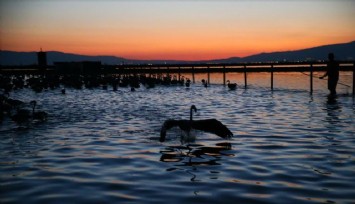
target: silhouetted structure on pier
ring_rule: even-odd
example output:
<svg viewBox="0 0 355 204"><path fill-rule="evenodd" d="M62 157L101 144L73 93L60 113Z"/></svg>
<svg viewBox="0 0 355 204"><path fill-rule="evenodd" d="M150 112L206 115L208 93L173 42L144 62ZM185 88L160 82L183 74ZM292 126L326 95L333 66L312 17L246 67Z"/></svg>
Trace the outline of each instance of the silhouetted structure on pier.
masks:
<svg viewBox="0 0 355 204"><path fill-rule="evenodd" d="M38 53L37 51L37 60L40 73L44 74L46 70L47 64L47 53L42 51L42 47L41 49Z"/></svg>
<svg viewBox="0 0 355 204"><path fill-rule="evenodd" d="M38 64L40 67L44 67L47 66L47 53L42 51L42 48L39 53L38 51L37 54L37 58Z"/></svg>
<svg viewBox="0 0 355 204"><path fill-rule="evenodd" d="M100 74L101 70L101 62L99 61L82 61L80 62L54 62L55 69L57 73L62 74L85 75L96 75Z"/></svg>
<svg viewBox="0 0 355 204"><path fill-rule="evenodd" d="M266 72L270 73L270 84L272 91L274 87L274 73L279 72L301 72L304 74L309 76L310 82L310 93L313 94L313 84L314 72L322 71L326 71L327 66L327 62L280 62L258 63L226 63L206 64L202 63L198 64L137 64L106 65L102 65L100 61L84 61L80 62L54 62L55 66L46 66L46 75L68 74L75 75L118 75L122 76L135 75L143 75L148 74L149 76L156 75L165 75L168 77L172 74L177 74L179 80L182 73L190 73L192 76L191 83L195 83L195 74L200 73L207 73L207 85L210 81L209 79L211 73L223 73L223 85L226 85L227 73L243 73L244 77L244 88L247 88L248 82L248 73L253 72ZM0 66L0 73L5 75L30 74L38 74L38 66ZM353 79L352 92L355 97L355 61L337 61L339 65L339 71L353 71Z"/></svg>

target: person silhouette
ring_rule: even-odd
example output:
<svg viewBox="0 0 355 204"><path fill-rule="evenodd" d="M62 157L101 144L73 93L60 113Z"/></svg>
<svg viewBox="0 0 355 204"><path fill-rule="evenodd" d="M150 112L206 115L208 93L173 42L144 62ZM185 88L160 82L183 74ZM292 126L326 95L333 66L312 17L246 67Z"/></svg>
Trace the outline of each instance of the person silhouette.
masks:
<svg viewBox="0 0 355 204"><path fill-rule="evenodd" d="M329 53L328 56L328 60L326 73L322 76L318 78L323 79L324 77L328 77L328 89L330 92L330 96L335 96L336 94L336 88L339 78L339 64L333 59L335 58L333 53Z"/></svg>

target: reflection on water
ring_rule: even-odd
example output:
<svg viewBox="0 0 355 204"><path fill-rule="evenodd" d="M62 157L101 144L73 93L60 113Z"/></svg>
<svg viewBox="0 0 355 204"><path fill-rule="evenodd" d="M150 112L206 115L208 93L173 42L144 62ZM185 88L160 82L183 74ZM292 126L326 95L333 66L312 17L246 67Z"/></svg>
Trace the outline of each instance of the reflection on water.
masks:
<svg viewBox="0 0 355 204"><path fill-rule="evenodd" d="M174 167L170 167L165 170L168 171L184 171L193 177L189 180L194 181L202 181L197 178L198 174L198 170L199 166L207 166L222 165L220 157L225 156L235 156L227 151L232 149L231 143L218 143L214 146L206 146L195 144L190 144L183 146L168 146L163 150L159 152L162 154L159 161L171 163L174 163ZM215 175L210 179L218 179L219 171L211 171ZM184 167L193 167L191 168L186 168Z"/></svg>
<svg viewBox="0 0 355 204"><path fill-rule="evenodd" d="M315 81L314 94L310 96L308 86L309 78L292 73L288 74L275 73L274 92L270 91L269 74L252 74L248 80L248 88L231 91L226 87L216 84L223 77L211 75L212 85L206 88L201 83L191 84L189 89L179 86L159 86L150 89L140 88L133 92L126 88L120 88L116 91L97 89L83 89L79 90L67 88L64 96L59 89L36 93L25 89L11 92L11 97L25 101L37 100L39 109L45 111L49 114L47 121L19 126L6 117L0 125L0 203L164 203L168 202L177 203L354 203L355 147L354 99L340 88L338 98L327 99L328 90L324 81ZM195 140L181 145L180 138L181 131L170 131L169 139L163 143L159 142L160 129L166 119L188 119L187 110L193 103L200 109L195 116L196 120L212 118L216 118L228 127L234 135L233 139L226 140L206 132L198 132ZM243 74L228 74L226 78L243 85ZM203 75L196 75L196 82L201 78L207 78Z"/></svg>
<svg viewBox="0 0 355 204"><path fill-rule="evenodd" d="M326 108L327 114L326 121L330 124L330 128L333 129L335 129L339 123L340 121L339 117L341 116L341 112L342 112L341 108L341 104L338 101L338 100L337 96L329 96L327 97Z"/></svg>
<svg viewBox="0 0 355 204"><path fill-rule="evenodd" d="M174 162L178 163L174 166L189 166L212 165L221 165L218 163L220 156L232 156L234 155L223 151L231 150L232 146L230 143L217 143L216 146L206 146L194 144L189 144L185 146L172 146L166 147L166 149L161 151L162 155L159 161L166 162ZM193 160L196 158L196 161Z"/></svg>

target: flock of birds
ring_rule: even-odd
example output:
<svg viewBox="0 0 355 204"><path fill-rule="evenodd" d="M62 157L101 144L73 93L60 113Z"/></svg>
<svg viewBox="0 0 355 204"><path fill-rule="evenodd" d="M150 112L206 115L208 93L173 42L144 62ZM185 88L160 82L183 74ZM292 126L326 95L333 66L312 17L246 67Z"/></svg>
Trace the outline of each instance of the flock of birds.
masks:
<svg viewBox="0 0 355 204"><path fill-rule="evenodd" d="M26 75L6 76L0 75L0 89L4 89L4 93L8 93L13 90L25 88L31 88L34 92L39 92L50 89L53 90L61 87L65 87L78 89L87 88L98 88L107 89L110 85L115 92L120 87L127 87L134 91L139 87L153 88L159 85L168 86L173 85L190 87L191 83L190 79L183 76L179 77L175 75L164 75L160 74L156 75L154 74L149 76L143 75L91 75L85 76L79 75L49 75L45 76L33 75ZM234 91L237 87L237 83L231 83L228 79L228 88ZM201 82L206 89L209 85L206 80L202 79ZM62 93L65 94L65 90L62 89Z"/></svg>
<svg viewBox="0 0 355 204"><path fill-rule="evenodd" d="M0 122L4 120L5 117L8 117L15 122L19 124L21 124L29 122L35 120L39 121L43 121L47 120L47 118L48 114L44 111L40 111L36 110L37 102L38 101L33 100L29 102L31 109L32 110L24 108L26 105L26 103L20 100L10 98L8 93L0 95Z"/></svg>
<svg viewBox="0 0 355 204"><path fill-rule="evenodd" d="M130 87L133 92L142 85L148 88L153 88L157 85L177 85L190 87L191 80L183 76L178 78L177 76L166 75L164 78L162 75L152 75L148 76L144 75L102 76L45 76L47 77L30 75L30 76L21 75L13 76L4 76L0 75L0 90L2 89L4 93L0 95L0 122L4 121L4 117L8 117L15 122L21 124L36 120L37 121L43 121L47 120L48 115L46 112L36 110L37 101L33 100L28 103L15 99L9 98L9 93L13 90L25 88L30 88L37 93L47 89L55 89L61 87L68 87L80 89L83 87L88 88L102 87L104 89L108 89L108 85L112 86L113 90L117 90L117 87ZM219 121L215 119L193 120L193 112L197 111L196 106L192 105L190 108L190 120L179 120L169 119L164 122L160 132L160 142L164 142L166 139L166 132L173 127L177 126L189 137L192 129L213 133L223 138L231 138L233 135L229 129ZM236 83L231 83L228 79L227 83L229 90L234 90L238 87ZM204 87L208 87L209 85L206 80L202 79L201 81ZM61 93L66 94L65 88L62 88ZM32 110L24 108L29 106Z"/></svg>

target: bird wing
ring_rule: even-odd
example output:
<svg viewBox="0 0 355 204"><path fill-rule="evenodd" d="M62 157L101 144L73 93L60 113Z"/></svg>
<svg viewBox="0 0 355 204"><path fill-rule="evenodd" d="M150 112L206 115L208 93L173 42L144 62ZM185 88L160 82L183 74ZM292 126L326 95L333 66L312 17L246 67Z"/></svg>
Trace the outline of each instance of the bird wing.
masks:
<svg viewBox="0 0 355 204"><path fill-rule="evenodd" d="M164 142L166 137L166 131L170 129L175 126L176 126L180 125L178 123L178 121L170 119L168 120L167 120L163 123L160 133L160 142Z"/></svg>
<svg viewBox="0 0 355 204"><path fill-rule="evenodd" d="M205 120L196 120L192 121L191 126L194 130L195 129L207 132L213 133L223 138L231 138L233 135L233 133L224 125L219 121L215 119L207 119Z"/></svg>

